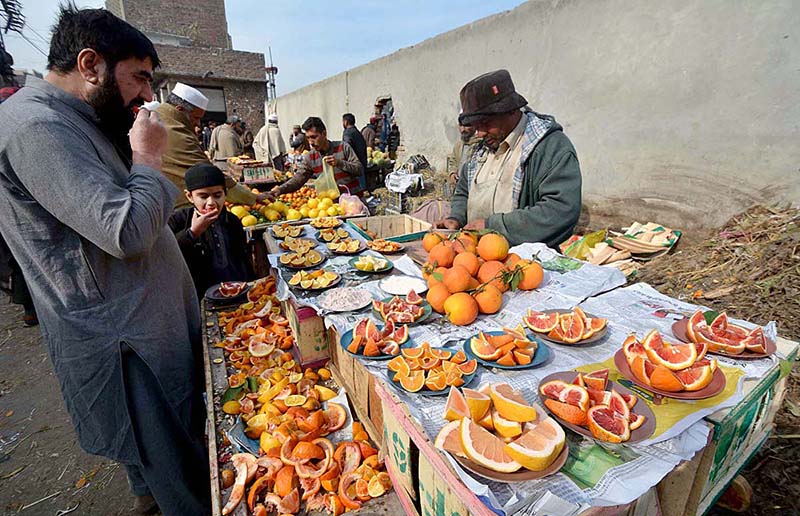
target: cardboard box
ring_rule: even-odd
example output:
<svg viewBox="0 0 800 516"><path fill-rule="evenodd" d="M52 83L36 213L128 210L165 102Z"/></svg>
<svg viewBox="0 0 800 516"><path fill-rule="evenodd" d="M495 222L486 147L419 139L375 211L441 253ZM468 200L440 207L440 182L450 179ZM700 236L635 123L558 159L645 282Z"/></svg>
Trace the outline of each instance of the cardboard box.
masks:
<svg viewBox="0 0 800 516"><path fill-rule="evenodd" d="M348 219L348 224L352 227L360 234L367 239L371 239L367 231L375 234L377 238L382 238L398 242L408 242L422 239L426 233L431 229L432 225L425 221L406 215L386 215L384 216L362 217L356 217Z"/></svg>
<svg viewBox="0 0 800 516"><path fill-rule="evenodd" d="M295 346L298 360L303 367L319 367L330 359L329 345L323 319L311 307L297 307L292 298L282 302L284 312L289 320L290 327L295 338Z"/></svg>

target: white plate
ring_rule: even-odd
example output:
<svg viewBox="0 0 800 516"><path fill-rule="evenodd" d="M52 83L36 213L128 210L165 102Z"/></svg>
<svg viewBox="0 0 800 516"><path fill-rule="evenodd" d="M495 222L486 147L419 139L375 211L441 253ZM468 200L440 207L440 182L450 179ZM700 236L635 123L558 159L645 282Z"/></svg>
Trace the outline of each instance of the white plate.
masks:
<svg viewBox="0 0 800 516"><path fill-rule="evenodd" d="M342 287L329 290L317 298L317 304L324 309L333 312L346 312L359 310L371 304L373 299L370 293L362 287Z"/></svg>
<svg viewBox="0 0 800 516"><path fill-rule="evenodd" d="M392 295L406 296L412 289L418 294L424 294L428 289L426 281L418 277L403 275L390 276L380 281L378 286L385 292Z"/></svg>

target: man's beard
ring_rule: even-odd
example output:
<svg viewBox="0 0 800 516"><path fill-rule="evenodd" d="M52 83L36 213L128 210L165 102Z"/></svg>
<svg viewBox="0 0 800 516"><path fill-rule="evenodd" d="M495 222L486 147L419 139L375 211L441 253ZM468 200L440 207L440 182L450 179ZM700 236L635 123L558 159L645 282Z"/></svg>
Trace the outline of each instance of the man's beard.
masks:
<svg viewBox="0 0 800 516"><path fill-rule="evenodd" d="M94 109L100 121L101 127L106 135L122 152L129 160L131 156L130 144L128 135L136 117L132 108L143 104L144 100L139 97L135 98L126 106L114 75L114 69L110 68L106 73L97 91L90 95L87 101Z"/></svg>

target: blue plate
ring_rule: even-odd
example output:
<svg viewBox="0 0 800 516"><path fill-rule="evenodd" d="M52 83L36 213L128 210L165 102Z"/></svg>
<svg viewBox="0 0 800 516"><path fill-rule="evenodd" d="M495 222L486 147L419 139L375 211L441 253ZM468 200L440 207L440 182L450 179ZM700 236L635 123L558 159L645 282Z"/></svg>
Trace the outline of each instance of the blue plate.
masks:
<svg viewBox="0 0 800 516"><path fill-rule="evenodd" d="M420 305L423 309L423 314L416 320L412 322L406 323L394 323L397 324L401 324L412 325L419 324L427 320L432 314L432 306L426 301L422 301L424 302ZM381 320L384 320L383 317L378 310L375 309L373 303L373 313L375 317ZM382 303L388 303L395 297L399 297L403 298L405 296L391 296L381 300Z"/></svg>
<svg viewBox="0 0 800 516"><path fill-rule="evenodd" d="M533 358L530 364L525 365L507 366L484 360L478 357L472 352L470 344L471 339L477 336L477 334L467 339L463 343L463 349L467 357L476 359L478 363L486 367L509 370L518 370L534 368L544 364L550 357L552 353L551 349L539 339L526 332L527 337L537 343L537 348ZM501 335L506 332L500 331L489 331L482 333L496 336Z"/></svg>
<svg viewBox="0 0 800 516"><path fill-rule="evenodd" d="M340 339L340 345L345 351L355 357L367 360L389 360L400 355L381 355L374 357L367 356L362 354L351 353L347 348L352 342L353 338L353 328L344 333ZM410 337L400 347L401 349L408 347L413 343ZM379 331L383 329L383 326L376 325Z"/></svg>
<svg viewBox="0 0 800 516"><path fill-rule="evenodd" d="M411 395L416 394L430 396L445 396L449 394L449 387L446 388L440 391L433 391L424 386L422 390L415 392L410 392L404 389L399 383L393 380L394 373L387 368L385 372L389 384L390 384L401 392ZM478 370L476 367L476 371L470 375L461 376L465 383L459 388L467 387L472 383L477 375ZM447 351L451 353L451 358L459 349L437 348L431 348L437 350Z"/></svg>

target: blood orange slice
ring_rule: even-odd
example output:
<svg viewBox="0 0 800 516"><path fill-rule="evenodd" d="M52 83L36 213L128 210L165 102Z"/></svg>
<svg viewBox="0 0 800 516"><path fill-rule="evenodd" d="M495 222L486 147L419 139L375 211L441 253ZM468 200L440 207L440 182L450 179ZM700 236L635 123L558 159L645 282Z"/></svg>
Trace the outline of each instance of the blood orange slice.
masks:
<svg viewBox="0 0 800 516"><path fill-rule="evenodd" d="M408 326L402 325L395 329L391 336L391 339L401 345L405 343L408 339Z"/></svg>
<svg viewBox="0 0 800 516"><path fill-rule="evenodd" d="M714 373L710 364L692 367L681 371L674 372L674 374L683 386L683 389L687 391L698 391L708 386L713 379Z"/></svg>
<svg viewBox="0 0 800 516"><path fill-rule="evenodd" d="M635 335L631 334L625 340L622 345L623 352L629 365L631 365L636 357L646 358L646 353L642 345L637 340Z"/></svg>
<svg viewBox="0 0 800 516"><path fill-rule="evenodd" d="M583 412L587 411L589 404L589 394L585 387L573 384L569 384L560 380L553 380L540 385L540 392L544 395L553 399L578 407Z"/></svg>
<svg viewBox="0 0 800 516"><path fill-rule="evenodd" d="M679 392L684 390L684 384L679 380L674 371L661 365L656 365L655 369L650 375L650 384L653 388L668 392Z"/></svg>
<svg viewBox="0 0 800 516"><path fill-rule="evenodd" d="M752 353L766 354L767 350L767 341L762 328L761 327L757 327L749 332L746 338L742 342L745 346L747 351L754 352Z"/></svg>
<svg viewBox="0 0 800 516"><path fill-rule="evenodd" d="M586 411L582 410L578 407L549 398L544 401L545 406L556 416L561 419L572 424L582 426L586 424Z"/></svg>
<svg viewBox="0 0 800 516"><path fill-rule="evenodd" d="M423 298L420 296L412 289L405 297L406 303L413 305L419 305L423 303Z"/></svg>
<svg viewBox="0 0 800 516"><path fill-rule="evenodd" d="M470 415L468 406L465 398L461 392L456 387L451 387L448 396L446 403L444 418L449 421L457 421Z"/></svg>
<svg viewBox="0 0 800 516"><path fill-rule="evenodd" d="M629 421L630 430L633 431L639 428L644 423L646 419L644 415L631 413L630 416L630 423Z"/></svg>
<svg viewBox="0 0 800 516"><path fill-rule="evenodd" d="M684 369L691 366L697 360L697 350L693 343L689 344L675 344L664 342L658 330L652 330L645 338L642 343L648 357L654 364L662 366L674 371Z"/></svg>
<svg viewBox="0 0 800 516"><path fill-rule="evenodd" d="M590 323L592 330L596 333L602 330L607 324L607 319L603 318L591 318Z"/></svg>
<svg viewBox="0 0 800 516"><path fill-rule="evenodd" d="M586 387L586 383L585 383L583 374L579 372L576 376L572 383L575 385L580 385L578 386Z"/></svg>
<svg viewBox="0 0 800 516"><path fill-rule="evenodd" d="M630 410L626 402L622 396L614 388L610 392L610 402L608 406L614 410L618 414L628 420L630 415Z"/></svg>
<svg viewBox="0 0 800 516"><path fill-rule="evenodd" d="M641 356L635 356L630 366L631 370L635 378L636 378L645 385L651 385L650 377L656 368L656 366L645 357Z"/></svg>
<svg viewBox="0 0 800 516"><path fill-rule="evenodd" d="M559 320L560 327L563 337L564 342L571 343L576 343L581 340L585 329L585 324L583 318L569 314L561 314Z"/></svg>
<svg viewBox="0 0 800 516"><path fill-rule="evenodd" d="M588 410L587 417L589 429L594 437L605 442L620 443L630 439L630 427L627 418L623 418L608 406L598 405Z"/></svg>
<svg viewBox="0 0 800 516"><path fill-rule="evenodd" d="M728 327L729 321L726 313L724 312L718 315L712 322L709 327L712 333L724 335L725 331Z"/></svg>
<svg viewBox="0 0 800 516"><path fill-rule="evenodd" d="M606 369L600 369L583 375L583 380L587 388L590 388L600 390L605 390L608 378L609 373L609 369L605 368Z"/></svg>
<svg viewBox="0 0 800 516"><path fill-rule="evenodd" d="M555 312L546 314L545 313L529 310L527 316L523 318L524 324L533 331L541 333L547 333L553 330L558 326L559 318L558 313Z"/></svg>
<svg viewBox="0 0 800 516"><path fill-rule="evenodd" d="M394 332L395 330L395 326L393 322L391 321L387 321L383 328L380 331L381 338L387 338L391 336Z"/></svg>
<svg viewBox="0 0 800 516"><path fill-rule="evenodd" d="M733 355L741 354L747 348L741 339L737 341L725 337L713 334L708 327L697 329L695 334L698 339L706 344L707 344L709 351Z"/></svg>
<svg viewBox="0 0 800 516"><path fill-rule="evenodd" d="M621 393L620 394L623 398L630 409L632 409L636 404L638 400L637 396L633 394L629 394Z"/></svg>
<svg viewBox="0 0 800 516"><path fill-rule="evenodd" d="M460 432L460 420L456 420L448 423L441 429L436 438L434 444L437 449L447 451L459 457L466 457L466 456L461 445Z"/></svg>
<svg viewBox="0 0 800 516"><path fill-rule="evenodd" d="M699 342L699 337L696 333L702 328L706 328L707 326L702 310L697 310L689 319L687 322L687 326L686 333L688 338L693 342Z"/></svg>
<svg viewBox="0 0 800 516"><path fill-rule="evenodd" d="M521 465L512 458L505 452L503 441L468 418L462 418L460 425L460 435L462 447L469 459L478 464L494 471L505 473L512 473L520 469Z"/></svg>
<svg viewBox="0 0 800 516"><path fill-rule="evenodd" d="M590 403L592 406L597 405L609 405L611 401L611 393L608 391L592 389L587 389L590 399Z"/></svg>

